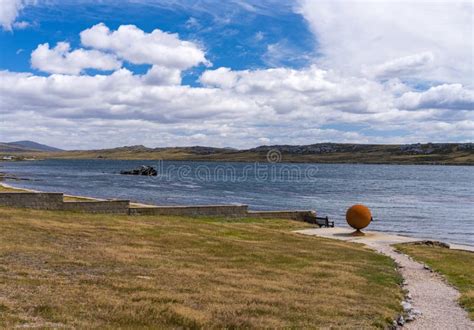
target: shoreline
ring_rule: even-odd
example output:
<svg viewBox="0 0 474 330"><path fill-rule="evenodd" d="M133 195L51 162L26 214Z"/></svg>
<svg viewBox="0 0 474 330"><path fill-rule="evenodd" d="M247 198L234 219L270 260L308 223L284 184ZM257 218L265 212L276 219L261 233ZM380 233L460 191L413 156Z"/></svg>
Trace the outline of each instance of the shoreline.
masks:
<svg viewBox="0 0 474 330"><path fill-rule="evenodd" d="M376 231L364 231L365 235L363 236L352 236L351 234L354 230L350 228L342 227L336 227L332 228L318 228L298 230L295 233L332 239L336 239L350 242L359 243L369 246L375 246L379 244L393 245L396 244L411 243L427 241L438 241L438 240L399 235L386 232ZM474 246L465 244L451 243L440 241L449 245L449 249L466 251L474 253Z"/></svg>

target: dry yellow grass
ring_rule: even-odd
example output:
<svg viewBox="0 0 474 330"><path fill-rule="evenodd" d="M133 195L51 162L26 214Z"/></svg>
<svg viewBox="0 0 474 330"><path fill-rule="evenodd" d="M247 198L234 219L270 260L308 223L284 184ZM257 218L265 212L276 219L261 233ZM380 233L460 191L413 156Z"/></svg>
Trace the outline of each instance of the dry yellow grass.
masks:
<svg viewBox="0 0 474 330"><path fill-rule="evenodd" d="M302 327L373 328L386 326L400 311L400 279L391 260L357 245L295 234L290 231L306 226L302 223L280 220L237 220L173 217L134 217L0 208L0 327L29 326L51 327L60 326L87 328L108 327L183 327L187 328L212 327Z"/></svg>

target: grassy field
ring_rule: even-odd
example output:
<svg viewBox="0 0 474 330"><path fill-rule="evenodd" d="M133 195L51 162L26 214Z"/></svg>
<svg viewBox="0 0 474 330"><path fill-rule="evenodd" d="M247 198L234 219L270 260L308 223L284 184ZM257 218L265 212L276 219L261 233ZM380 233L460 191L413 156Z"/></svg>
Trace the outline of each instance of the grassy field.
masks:
<svg viewBox="0 0 474 330"><path fill-rule="evenodd" d="M461 292L460 304L468 310L471 319L474 320L474 253L466 251L454 250L440 247L408 244L397 245L397 249L428 265L434 270L444 275L449 282Z"/></svg>
<svg viewBox="0 0 474 330"><path fill-rule="evenodd" d="M293 327L382 328L400 312L401 289L399 285L401 280L391 260L354 244L299 235L290 232L308 225L294 221L274 220L237 220L143 216L139 217L96 215L62 212L0 208L0 327L26 326L53 327L147 327L154 326L194 328L199 327Z"/></svg>

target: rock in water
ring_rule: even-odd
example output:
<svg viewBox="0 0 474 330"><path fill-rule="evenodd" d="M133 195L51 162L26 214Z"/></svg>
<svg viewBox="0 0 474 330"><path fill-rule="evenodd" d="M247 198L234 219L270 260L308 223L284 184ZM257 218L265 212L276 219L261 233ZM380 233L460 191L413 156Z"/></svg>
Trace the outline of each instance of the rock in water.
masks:
<svg viewBox="0 0 474 330"><path fill-rule="evenodd" d="M126 171L121 171L120 174L127 175L136 175L153 176L157 176L157 171L154 167L150 166L143 165L135 169Z"/></svg>

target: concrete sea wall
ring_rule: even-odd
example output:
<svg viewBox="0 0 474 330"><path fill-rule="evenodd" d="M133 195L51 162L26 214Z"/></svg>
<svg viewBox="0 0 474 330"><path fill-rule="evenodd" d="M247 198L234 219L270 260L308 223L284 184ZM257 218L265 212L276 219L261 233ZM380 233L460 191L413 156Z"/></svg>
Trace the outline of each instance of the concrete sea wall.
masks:
<svg viewBox="0 0 474 330"><path fill-rule="evenodd" d="M52 210L61 210L63 203L63 193L45 193L23 192L2 192L0 195L0 205L6 206L37 209Z"/></svg>
<svg viewBox="0 0 474 330"><path fill-rule="evenodd" d="M248 205L206 205L204 206L168 206L146 207L141 208L137 207L130 208L129 213L131 215L172 215L195 216L217 216L240 217L244 217L247 215Z"/></svg>
<svg viewBox="0 0 474 330"><path fill-rule="evenodd" d="M105 213L128 214L130 203L128 200L96 201L63 201L64 196L63 193L24 192L0 192L0 206L7 206L25 208L48 210L63 210L93 213Z"/></svg>
<svg viewBox="0 0 474 330"><path fill-rule="evenodd" d="M317 214L313 211L249 211L247 205L213 205L191 206L161 206L139 207L130 207L130 200L116 200L100 201L96 200L86 201L64 201L64 197L63 193L23 192L0 192L0 206L27 208L49 210L60 210L93 213L102 213L132 215L161 215L184 216L213 216L224 217L274 219L289 219L301 221L308 221Z"/></svg>
<svg viewBox="0 0 474 330"><path fill-rule="evenodd" d="M125 214L129 214L130 201L126 200L112 200L110 201L94 201L78 202L74 202L68 201L63 203L62 209L64 210L81 212L94 213L102 213Z"/></svg>
<svg viewBox="0 0 474 330"><path fill-rule="evenodd" d="M312 217L316 217L316 211L311 211L304 210L302 211L248 211L247 214L248 217L266 219L288 219L300 221L309 221Z"/></svg>

